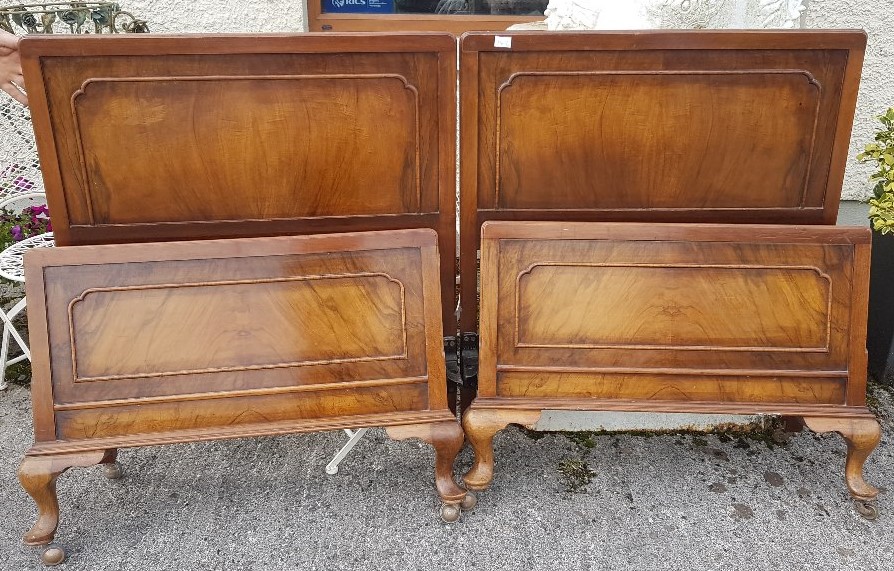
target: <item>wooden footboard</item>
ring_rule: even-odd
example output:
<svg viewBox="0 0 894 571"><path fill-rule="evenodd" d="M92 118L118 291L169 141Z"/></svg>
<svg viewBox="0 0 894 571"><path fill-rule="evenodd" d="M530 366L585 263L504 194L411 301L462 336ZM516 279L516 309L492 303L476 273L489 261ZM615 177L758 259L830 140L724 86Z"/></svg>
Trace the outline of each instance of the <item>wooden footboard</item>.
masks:
<svg viewBox="0 0 894 571"><path fill-rule="evenodd" d="M385 425L395 439L418 438L431 443L436 449L435 480L448 519L458 515L466 493L452 481L452 464L463 442L463 433L448 409L441 329L437 234L430 229L387 232L120 245L62 247L29 253L26 270L34 374L32 383L36 442L20 466L21 483L37 502L42 516L24 539L34 545L51 541L58 517L54 479L68 467L114 462L116 448L215 439Z"/></svg>
<svg viewBox="0 0 894 571"><path fill-rule="evenodd" d="M488 222L483 226L479 395L464 423L470 438L486 448L493 433L512 421L531 425L543 409L735 413L772 413L877 424L865 406L866 378L865 334L870 233L867 228L790 226L524 222ZM875 494L848 475L855 496L866 497ZM487 485L482 468L473 468L472 487ZM848 425L813 423L825 430L849 431Z"/></svg>

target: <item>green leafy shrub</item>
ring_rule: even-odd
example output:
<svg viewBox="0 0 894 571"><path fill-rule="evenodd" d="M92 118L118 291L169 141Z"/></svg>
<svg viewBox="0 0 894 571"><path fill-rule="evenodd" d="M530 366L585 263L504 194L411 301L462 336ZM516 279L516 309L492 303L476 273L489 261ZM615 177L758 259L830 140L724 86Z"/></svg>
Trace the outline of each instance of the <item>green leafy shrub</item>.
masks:
<svg viewBox="0 0 894 571"><path fill-rule="evenodd" d="M874 197L869 200L870 207L869 216L873 229L885 234L894 232L894 108L890 108L884 114L877 117L884 127L875 134L875 142L866 145L863 152L857 155L858 161L866 163L874 163L877 169L869 178L870 182L874 182L873 193Z"/></svg>

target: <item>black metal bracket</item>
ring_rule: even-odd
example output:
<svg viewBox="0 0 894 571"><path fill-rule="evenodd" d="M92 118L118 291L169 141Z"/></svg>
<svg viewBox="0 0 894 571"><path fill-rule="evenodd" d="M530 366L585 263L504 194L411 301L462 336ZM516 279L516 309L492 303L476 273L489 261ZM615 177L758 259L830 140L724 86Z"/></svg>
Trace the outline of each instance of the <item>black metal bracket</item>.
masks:
<svg viewBox="0 0 894 571"><path fill-rule="evenodd" d="M473 387L477 386L479 347L478 333L463 333L457 337L452 336L444 337L444 348L448 382L467 387Z"/></svg>
<svg viewBox="0 0 894 571"><path fill-rule="evenodd" d="M477 333L472 333L468 332L461 335L460 344L460 357L459 361L461 374L464 386L477 387L479 364L479 338Z"/></svg>
<svg viewBox="0 0 894 571"><path fill-rule="evenodd" d="M463 380L460 372L459 355L459 343L456 336L448 336L443 338L446 369L446 374L448 383L452 383L458 385L463 385Z"/></svg>

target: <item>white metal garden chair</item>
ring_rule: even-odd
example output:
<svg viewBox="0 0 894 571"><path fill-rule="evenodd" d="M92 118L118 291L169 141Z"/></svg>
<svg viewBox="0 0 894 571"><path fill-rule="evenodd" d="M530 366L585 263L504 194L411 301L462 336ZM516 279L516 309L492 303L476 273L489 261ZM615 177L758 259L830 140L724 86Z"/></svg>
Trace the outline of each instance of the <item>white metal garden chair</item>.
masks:
<svg viewBox="0 0 894 571"><path fill-rule="evenodd" d="M325 470L327 474L333 475L337 473L339 464L350 452L358 442L361 440L370 428L361 428L356 430L344 429L349 438L346 444L338 451L330 462L326 466Z"/></svg>
<svg viewBox="0 0 894 571"><path fill-rule="evenodd" d="M2 342L0 342L0 390L5 389L7 385L5 380L7 367L26 359L30 360L31 356L28 344L14 326L13 321L26 308L26 299L23 295L8 311L0 306L0 320L3 324ZM55 246L53 233L49 232L28 238L16 243L0 252L0 276L15 282L24 283L24 254L30 249L42 247L51 247ZM20 212L29 206L46 205L46 194L26 192L13 194L0 199L0 210L6 210L10 212ZM10 337L14 340L23 353L9 360L9 351Z"/></svg>

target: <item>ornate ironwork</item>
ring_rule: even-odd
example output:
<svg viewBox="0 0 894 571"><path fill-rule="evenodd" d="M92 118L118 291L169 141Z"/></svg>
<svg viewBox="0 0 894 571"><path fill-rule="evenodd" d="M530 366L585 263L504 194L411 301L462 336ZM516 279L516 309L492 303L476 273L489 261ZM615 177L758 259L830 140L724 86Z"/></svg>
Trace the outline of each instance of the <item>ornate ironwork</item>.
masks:
<svg viewBox="0 0 894 571"><path fill-rule="evenodd" d="M51 2L35 4L23 4L0 7L0 28L11 33L39 33L44 34L61 33L144 33L149 31L147 22L135 17L132 13L121 10L118 3L108 2Z"/></svg>

